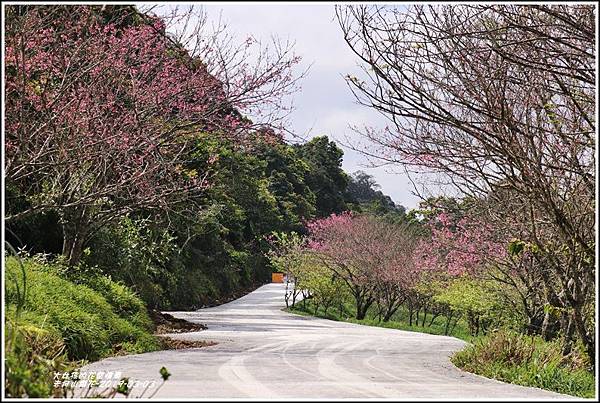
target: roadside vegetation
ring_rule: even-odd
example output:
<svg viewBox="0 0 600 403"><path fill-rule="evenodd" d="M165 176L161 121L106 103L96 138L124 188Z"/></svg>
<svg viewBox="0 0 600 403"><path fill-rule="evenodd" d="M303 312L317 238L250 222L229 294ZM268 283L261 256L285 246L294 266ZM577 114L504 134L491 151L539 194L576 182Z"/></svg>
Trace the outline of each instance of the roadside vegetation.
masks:
<svg viewBox="0 0 600 403"><path fill-rule="evenodd" d="M385 115L390 124L384 128L371 127L357 128L355 148L382 164L391 164L419 174L413 176L419 192L454 196L459 202L453 206L439 199L428 218L432 238L419 249L420 261L453 277L468 275L470 279L458 287L475 296L479 285L500 299L491 298L493 305L500 301L505 309L492 309L492 316L471 315L470 325L481 330L505 311L518 320L511 325L517 332L540 335L546 341L563 338L562 353L567 356L575 342L582 343L589 358L596 355L595 291L596 287L596 133L596 75L595 30L596 13L593 6L580 4L535 6L470 4L466 5L416 5L405 8L369 6L337 6L336 15L347 45L354 51L367 75L346 77L358 102ZM457 299L451 290L437 301ZM479 298L464 297L469 305ZM490 308L480 304L479 312Z"/></svg>
<svg viewBox="0 0 600 403"><path fill-rule="evenodd" d="M419 209L407 213L408 220L395 223L379 217L347 213L309 222L307 238L278 243L273 261L297 281L289 290L314 299L315 311L345 292L330 292L333 283L341 285L354 305L354 318L364 320L373 306L382 322L389 321L401 307L411 312L422 310L448 318L461 317L466 323L475 345L454 357L454 363L464 369L506 381L589 397L593 396L596 349L596 183L596 75L595 32L595 8L587 5L546 5L540 6L471 4L467 5L414 5L406 8L354 5L336 7L336 16L347 45L356 54L365 74L345 76L357 102L386 116L389 124L384 127L356 127L357 139L350 146L377 164L392 165L414 174L415 192L439 195L424 198Z"/></svg>
<svg viewBox="0 0 600 403"><path fill-rule="evenodd" d="M535 387L584 398L593 398L595 394L595 377L588 369L591 365L580 343L567 357L562 354L560 340L544 341L541 337L524 335L514 331L501 329L494 329L484 336L474 336L469 332L467 322L461 318L449 332L446 332L445 320L438 316L426 318L425 322L415 320L411 326L408 322L408 311L401 308L386 323L378 318L376 308L369 309L365 318L361 320L356 319L352 301L347 300L337 307L329 307L326 312L322 306L317 306L313 298L301 301L286 311L305 316L313 316L326 319L363 325L440 335L449 335L466 341L470 344L464 349L454 354L451 358L452 363L466 371L505 382Z"/></svg>
<svg viewBox="0 0 600 403"><path fill-rule="evenodd" d="M53 395L62 396L65 390L54 386L54 372L70 372L86 362L97 360L108 356L160 350L160 342L152 335L153 324L149 317L144 303L126 287L100 275L86 277L86 281L79 279L69 279L68 271L57 263L49 264L41 259L9 257L5 262L6 290L5 298L6 308L5 332L6 336L6 392L11 396L45 397Z"/></svg>
<svg viewBox="0 0 600 403"><path fill-rule="evenodd" d="M370 308L367 313L364 319L356 319L353 305L351 301L347 301L336 307L329 307L326 312L324 306L317 306L311 297L307 300L302 300L292 308L287 308L287 311L304 316L313 316L326 319L379 327L402 330L419 332L437 335L449 335L467 341L475 339L469 332L465 321L461 319L452 323L452 327L446 330L446 319L439 316L430 315L425 317L422 312L418 322L416 316L411 325L409 322L409 311L401 307L387 322L381 321L375 308Z"/></svg>
<svg viewBox="0 0 600 403"><path fill-rule="evenodd" d="M586 398L594 398L596 384L594 375L589 370L590 362L584 351L583 346L579 345L567 355L563 355L560 340L546 341L538 336L529 336L510 331L494 331L487 335L473 340L473 344L462 351L456 353L451 359L454 364L467 371L490 378L526 386L531 386L566 394Z"/></svg>
<svg viewBox="0 0 600 403"><path fill-rule="evenodd" d="M469 217L475 205L447 198L426 200L420 208L398 217L361 212L347 212L312 221L307 224L309 232L305 237L295 233L274 234L269 238L272 248L268 256L274 266L287 274L285 301L290 312L359 324L458 337L470 345L452 357L452 362L464 370L503 381L541 388L582 397L593 397L595 393L594 358L588 355L585 344L574 334L572 322L564 310L552 310L547 305L540 307L544 320L539 327L529 308L538 301L525 298L519 283L506 281L519 272L506 270L505 266L517 268L531 260L531 255L523 253L522 244L510 238L501 239L490 225Z"/></svg>

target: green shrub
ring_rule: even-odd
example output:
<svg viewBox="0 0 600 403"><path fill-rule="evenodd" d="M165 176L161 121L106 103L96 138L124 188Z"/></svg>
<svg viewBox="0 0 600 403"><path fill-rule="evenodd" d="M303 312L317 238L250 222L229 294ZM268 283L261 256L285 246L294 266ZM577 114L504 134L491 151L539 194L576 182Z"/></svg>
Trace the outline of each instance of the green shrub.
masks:
<svg viewBox="0 0 600 403"><path fill-rule="evenodd" d="M560 339L548 343L539 337L527 336L510 331L500 330L479 339L472 345L454 355L451 360L454 364L463 369L483 376L521 385L536 387L581 397L593 397L595 389L595 379L593 374L588 371L589 363L581 349L576 349L567 356L562 356L561 352Z"/></svg>
<svg viewBox="0 0 600 403"><path fill-rule="evenodd" d="M141 328L148 330L152 329L152 323L147 314L146 308L142 300L135 295L128 287L118 282L113 281L105 276L94 276L86 281L85 284L103 296L112 307L116 314L120 317L126 319L134 325Z"/></svg>
<svg viewBox="0 0 600 403"><path fill-rule="evenodd" d="M6 310L5 335L6 333L5 344L6 351L5 360L5 395L15 397L19 396L38 397L57 396L60 391L53 388L53 382L54 372L70 371L72 367L64 352L65 346L60 333L53 329L47 329L27 323L31 317L24 319L24 324L20 325L15 322L15 309Z"/></svg>
<svg viewBox="0 0 600 403"><path fill-rule="evenodd" d="M96 360L118 352L139 352L159 349L158 341L151 342L152 337L148 331L151 323L142 302L123 286L112 282L108 279L97 277L90 284L95 286L99 292L84 284L76 284L61 277L46 266L31 259L24 259L27 276L28 293L23 308L24 313L20 321L58 333L62 337L68 358L72 360ZM14 282L6 281L6 303L8 307L16 303L17 291ZM18 269L18 260L9 257L6 261L7 279L9 274L14 276Z"/></svg>

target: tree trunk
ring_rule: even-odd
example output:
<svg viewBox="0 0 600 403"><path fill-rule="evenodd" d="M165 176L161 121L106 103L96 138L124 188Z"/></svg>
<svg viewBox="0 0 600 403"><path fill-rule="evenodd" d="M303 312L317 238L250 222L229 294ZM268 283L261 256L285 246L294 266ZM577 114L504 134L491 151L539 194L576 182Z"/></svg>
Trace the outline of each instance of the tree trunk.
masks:
<svg viewBox="0 0 600 403"><path fill-rule="evenodd" d="M395 306L397 307L388 310L383 319L383 322L388 322L391 318L397 311L399 307L399 305Z"/></svg>
<svg viewBox="0 0 600 403"><path fill-rule="evenodd" d="M286 281L285 296L284 296L286 307L287 308L289 308L289 300L290 296L289 289L289 283L290 282Z"/></svg>
<svg viewBox="0 0 600 403"><path fill-rule="evenodd" d="M528 317L528 321L526 333L527 335L531 335L540 334L543 322L543 318L539 315L534 315L536 316L532 316Z"/></svg>
<svg viewBox="0 0 600 403"><path fill-rule="evenodd" d="M467 319L470 335L475 336L475 319L474 315L471 311L467 311Z"/></svg>
<svg viewBox="0 0 600 403"><path fill-rule="evenodd" d="M591 364L593 370L595 366L595 345L594 336L587 331L584 318L582 314L580 305L573 306L573 320L575 324L576 329L584 345L589 358Z"/></svg>
<svg viewBox="0 0 600 403"><path fill-rule="evenodd" d="M550 314L549 310L546 310L542 324L541 333L542 338L546 341L550 341L550 328Z"/></svg>
<svg viewBox="0 0 600 403"><path fill-rule="evenodd" d="M454 314L450 313L447 318L447 322L446 322L444 334L447 335L449 334L449 329L450 325L453 315Z"/></svg>
<svg viewBox="0 0 600 403"><path fill-rule="evenodd" d="M572 317L568 317L565 321L566 323L564 327L564 336L562 350L562 355L565 356L571 352L574 333L575 331L575 327L573 323Z"/></svg>
<svg viewBox="0 0 600 403"><path fill-rule="evenodd" d="M85 243L90 227L90 217L86 206L64 210L61 216L61 222L63 234L63 241L62 254L65 258L67 263L70 267L76 266L80 261L83 255L83 251Z"/></svg>
<svg viewBox="0 0 600 403"><path fill-rule="evenodd" d="M356 318L357 320L361 320L365 318L367 312L373 301L373 300L368 299L365 301L362 296L356 298L356 309L357 307Z"/></svg>
<svg viewBox="0 0 600 403"><path fill-rule="evenodd" d="M382 304L378 301L377 304L377 315L378 323L380 323L382 319L384 308Z"/></svg>
<svg viewBox="0 0 600 403"><path fill-rule="evenodd" d="M365 309L363 304L358 305L357 303L357 308L356 319L358 320L362 320L365 318L366 314L366 309Z"/></svg>
<svg viewBox="0 0 600 403"><path fill-rule="evenodd" d="M294 286L292 294L292 307L294 307L297 300L298 295L300 295L300 290L299 292L296 283L294 283ZM303 301L304 305L305 308L305 301Z"/></svg>
<svg viewBox="0 0 600 403"><path fill-rule="evenodd" d="M433 315L431 320L429 324L429 326L430 328L433 324L435 320L440 314L438 313L434 314L431 315Z"/></svg>

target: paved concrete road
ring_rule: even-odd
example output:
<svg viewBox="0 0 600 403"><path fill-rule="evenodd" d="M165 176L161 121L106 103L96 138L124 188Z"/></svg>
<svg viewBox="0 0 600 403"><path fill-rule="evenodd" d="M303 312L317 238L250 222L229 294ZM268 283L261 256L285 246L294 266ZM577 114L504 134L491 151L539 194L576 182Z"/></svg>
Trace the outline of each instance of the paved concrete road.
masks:
<svg viewBox="0 0 600 403"><path fill-rule="evenodd" d="M340 398L449 399L515 398L549 399L569 397L538 389L506 384L460 371L450 363L448 357L464 346L464 342L454 338L357 325L293 315L282 311L284 287L280 284L269 284L237 300L221 306L192 312L170 312L175 316L194 322L207 324L208 329L201 332L172 335L173 338L217 341L218 345L197 349L163 351L108 359L89 365L87 370L118 371L137 380L158 380L160 366L165 366L172 374L172 378L160 388L154 397L161 398L261 398L274 399L297 398Z"/></svg>

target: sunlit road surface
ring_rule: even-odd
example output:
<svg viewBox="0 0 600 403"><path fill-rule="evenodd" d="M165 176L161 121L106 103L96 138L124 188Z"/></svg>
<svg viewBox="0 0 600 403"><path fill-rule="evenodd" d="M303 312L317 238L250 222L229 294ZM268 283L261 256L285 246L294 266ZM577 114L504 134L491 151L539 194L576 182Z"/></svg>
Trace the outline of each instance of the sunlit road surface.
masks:
<svg viewBox="0 0 600 403"><path fill-rule="evenodd" d="M483 399L573 399L567 396L538 389L507 384L463 372L450 363L448 356L464 347L466 343L456 338L358 325L299 316L284 312L284 284L268 284L235 301L216 307L190 312L170 312L173 316L208 325L208 329L200 332L170 335L174 338L216 341L218 345L202 348L163 351L106 359L85 367L89 371L118 371L132 380L145 381L155 380L157 385L161 384L159 369L164 365L173 376L156 391L155 398L229 399L235 398L252 399L314 398L319 399L367 398L468 400ZM140 395L143 387L134 387L131 396ZM143 396L149 397L155 390L150 387Z"/></svg>

